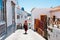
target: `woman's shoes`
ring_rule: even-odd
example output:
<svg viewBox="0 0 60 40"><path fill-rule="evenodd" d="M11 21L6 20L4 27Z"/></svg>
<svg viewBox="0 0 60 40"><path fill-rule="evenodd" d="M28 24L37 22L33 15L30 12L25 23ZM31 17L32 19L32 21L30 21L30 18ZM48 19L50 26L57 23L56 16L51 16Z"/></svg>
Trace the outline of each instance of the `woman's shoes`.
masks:
<svg viewBox="0 0 60 40"><path fill-rule="evenodd" d="M25 34L27 34L26 32Z"/></svg>

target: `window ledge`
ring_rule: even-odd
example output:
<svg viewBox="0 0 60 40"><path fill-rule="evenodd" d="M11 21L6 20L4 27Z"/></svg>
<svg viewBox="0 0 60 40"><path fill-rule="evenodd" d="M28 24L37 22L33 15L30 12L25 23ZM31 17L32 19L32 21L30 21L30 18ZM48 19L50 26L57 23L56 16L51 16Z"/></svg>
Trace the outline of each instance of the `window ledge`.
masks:
<svg viewBox="0 0 60 40"><path fill-rule="evenodd" d="M5 24L5 21L0 21L0 25L1 25Z"/></svg>

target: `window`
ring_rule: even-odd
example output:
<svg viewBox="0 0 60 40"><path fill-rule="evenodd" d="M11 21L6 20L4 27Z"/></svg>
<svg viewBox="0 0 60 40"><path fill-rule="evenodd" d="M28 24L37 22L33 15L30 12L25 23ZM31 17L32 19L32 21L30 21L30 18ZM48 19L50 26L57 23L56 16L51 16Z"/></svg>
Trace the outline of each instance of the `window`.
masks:
<svg viewBox="0 0 60 40"><path fill-rule="evenodd" d="M6 16L5 12L6 14L6 0L1 0L0 3L0 21L1 21L6 19L5 14Z"/></svg>
<svg viewBox="0 0 60 40"><path fill-rule="evenodd" d="M17 19L21 18L19 17L21 16L17 15Z"/></svg>
<svg viewBox="0 0 60 40"><path fill-rule="evenodd" d="M23 18L23 15L21 15L21 18Z"/></svg>
<svg viewBox="0 0 60 40"><path fill-rule="evenodd" d="M2 8L3 4L2 6L2 0L0 2L0 22L2 19Z"/></svg>
<svg viewBox="0 0 60 40"><path fill-rule="evenodd" d="M24 17L27 18L27 16Z"/></svg>

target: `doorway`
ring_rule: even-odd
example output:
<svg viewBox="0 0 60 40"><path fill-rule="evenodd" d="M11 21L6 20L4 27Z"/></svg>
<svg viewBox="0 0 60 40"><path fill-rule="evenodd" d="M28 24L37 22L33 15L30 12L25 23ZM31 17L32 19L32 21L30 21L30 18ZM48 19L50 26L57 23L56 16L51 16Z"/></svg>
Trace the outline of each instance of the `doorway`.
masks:
<svg viewBox="0 0 60 40"><path fill-rule="evenodd" d="M47 15L42 15L40 16L42 23L43 21L43 25L44 33L44 38L48 39L47 38Z"/></svg>
<svg viewBox="0 0 60 40"><path fill-rule="evenodd" d="M12 29L14 33L15 31L16 26L15 19L15 5L13 1L11 1L12 11Z"/></svg>

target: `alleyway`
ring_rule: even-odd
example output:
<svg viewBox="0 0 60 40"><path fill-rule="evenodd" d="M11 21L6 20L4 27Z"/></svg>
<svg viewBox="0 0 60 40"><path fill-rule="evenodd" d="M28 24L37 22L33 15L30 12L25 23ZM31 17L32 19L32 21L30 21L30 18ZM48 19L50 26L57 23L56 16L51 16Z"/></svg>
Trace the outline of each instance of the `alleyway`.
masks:
<svg viewBox="0 0 60 40"><path fill-rule="evenodd" d="M10 36L5 39L6 40L46 40L44 38L35 32L30 29L28 30L28 34L24 34L24 30L18 29L20 30L18 30L14 33L10 35Z"/></svg>

